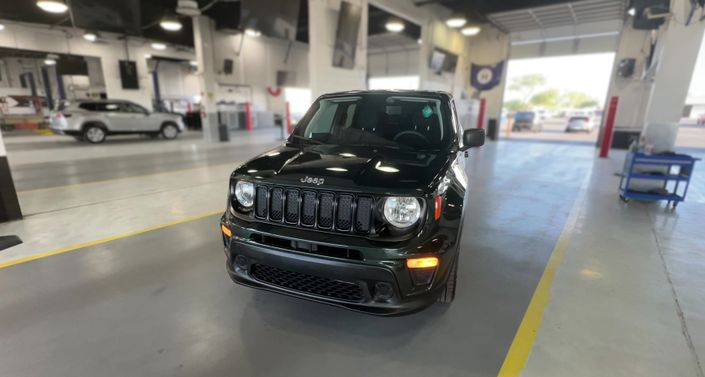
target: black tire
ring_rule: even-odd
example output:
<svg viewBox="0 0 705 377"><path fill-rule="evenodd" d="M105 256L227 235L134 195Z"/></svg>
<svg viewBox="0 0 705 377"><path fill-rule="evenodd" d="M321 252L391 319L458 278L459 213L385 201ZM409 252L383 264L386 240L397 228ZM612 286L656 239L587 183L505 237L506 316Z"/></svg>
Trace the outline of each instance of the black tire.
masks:
<svg viewBox="0 0 705 377"><path fill-rule="evenodd" d="M104 127L96 124L92 124L84 127L83 140L87 141L93 144L99 144L105 141L106 135L107 133Z"/></svg>
<svg viewBox="0 0 705 377"><path fill-rule="evenodd" d="M166 123L162 125L161 131L160 133L163 138L169 140L175 139L178 136L179 130L175 123Z"/></svg>
<svg viewBox="0 0 705 377"><path fill-rule="evenodd" d="M450 274L446 283L437 301L443 304L451 304L454 300L457 287L457 275L459 255L458 253L451 267Z"/></svg>

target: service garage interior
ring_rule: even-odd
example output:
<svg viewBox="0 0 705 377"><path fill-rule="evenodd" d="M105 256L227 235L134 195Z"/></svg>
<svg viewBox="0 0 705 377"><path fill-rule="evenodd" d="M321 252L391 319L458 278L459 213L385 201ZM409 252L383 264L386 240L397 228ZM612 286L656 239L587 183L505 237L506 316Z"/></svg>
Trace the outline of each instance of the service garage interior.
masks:
<svg viewBox="0 0 705 377"><path fill-rule="evenodd" d="M705 365L705 172L705 0L247 0L28 0L0 2L0 376L558 376L703 376Z"/></svg>

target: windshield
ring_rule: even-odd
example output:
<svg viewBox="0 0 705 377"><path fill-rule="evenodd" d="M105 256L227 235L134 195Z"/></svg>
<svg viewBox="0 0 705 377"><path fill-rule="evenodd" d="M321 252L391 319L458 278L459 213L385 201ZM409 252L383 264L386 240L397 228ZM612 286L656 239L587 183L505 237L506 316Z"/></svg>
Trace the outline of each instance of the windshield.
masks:
<svg viewBox="0 0 705 377"><path fill-rule="evenodd" d="M452 128L448 103L439 97L427 96L409 96L393 94L364 94L358 95L322 98L316 101L299 123L294 131L291 142L308 142L322 144L378 146L430 150L440 150L449 146L453 138Z"/></svg>
<svg viewBox="0 0 705 377"><path fill-rule="evenodd" d="M533 112L517 112L515 116L515 120L530 121L531 121L534 119L535 115L535 113Z"/></svg>

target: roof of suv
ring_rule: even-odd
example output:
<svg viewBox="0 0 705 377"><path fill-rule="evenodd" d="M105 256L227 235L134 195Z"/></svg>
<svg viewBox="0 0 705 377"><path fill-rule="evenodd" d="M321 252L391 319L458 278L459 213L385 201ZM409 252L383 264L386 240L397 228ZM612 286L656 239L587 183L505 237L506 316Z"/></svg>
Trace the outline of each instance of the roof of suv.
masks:
<svg viewBox="0 0 705 377"><path fill-rule="evenodd" d="M321 97L348 95L380 94L395 95L420 96L429 95L442 96L450 98L452 97L450 93L443 91L414 90L413 90L354 90L350 91L346 91L327 93L320 96Z"/></svg>

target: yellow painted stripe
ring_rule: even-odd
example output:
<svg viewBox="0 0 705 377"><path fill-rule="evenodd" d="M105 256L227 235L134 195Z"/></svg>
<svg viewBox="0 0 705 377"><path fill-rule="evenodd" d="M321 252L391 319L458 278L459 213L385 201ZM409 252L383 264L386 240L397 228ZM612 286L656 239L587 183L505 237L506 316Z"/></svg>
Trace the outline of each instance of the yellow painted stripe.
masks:
<svg viewBox="0 0 705 377"><path fill-rule="evenodd" d="M536 340L542 321L545 309L550 300L550 292L557 269L563 260L575 227L580 206L586 192L582 189L572 208L565 225L553 250L513 340L497 377L517 377L525 367Z"/></svg>
<svg viewBox="0 0 705 377"><path fill-rule="evenodd" d="M223 210L219 210L184 218L134 231L122 234L107 237L100 239L79 244L58 249L33 255L8 262L0 263L0 269L48 257L73 251L88 247L94 246L116 240L121 239L172 226L212 216L222 214Z"/></svg>

